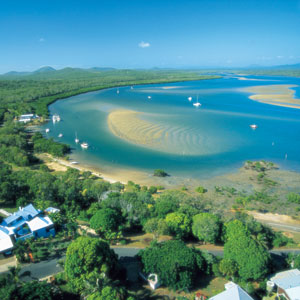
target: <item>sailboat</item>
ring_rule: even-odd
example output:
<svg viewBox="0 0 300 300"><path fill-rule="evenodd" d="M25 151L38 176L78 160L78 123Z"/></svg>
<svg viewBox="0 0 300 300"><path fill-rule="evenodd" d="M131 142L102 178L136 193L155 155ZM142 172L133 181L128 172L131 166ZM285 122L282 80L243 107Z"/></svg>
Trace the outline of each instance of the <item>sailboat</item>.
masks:
<svg viewBox="0 0 300 300"><path fill-rule="evenodd" d="M116 93L119 94L120 91L119 90L118 88Z"/></svg>
<svg viewBox="0 0 300 300"><path fill-rule="evenodd" d="M197 102L192 104L196 107L197 107L201 106L201 102L200 104L198 100L198 94L197 97Z"/></svg>
<svg viewBox="0 0 300 300"><path fill-rule="evenodd" d="M75 134L75 142L76 144L79 143L79 140L77 136L77 131Z"/></svg>
<svg viewBox="0 0 300 300"><path fill-rule="evenodd" d="M60 116L56 114L55 113L52 117L52 119L53 123L58 122L62 121L61 120Z"/></svg>
<svg viewBox="0 0 300 300"><path fill-rule="evenodd" d="M83 149L87 149L89 147L88 143L84 142L82 144L81 142L81 146Z"/></svg>

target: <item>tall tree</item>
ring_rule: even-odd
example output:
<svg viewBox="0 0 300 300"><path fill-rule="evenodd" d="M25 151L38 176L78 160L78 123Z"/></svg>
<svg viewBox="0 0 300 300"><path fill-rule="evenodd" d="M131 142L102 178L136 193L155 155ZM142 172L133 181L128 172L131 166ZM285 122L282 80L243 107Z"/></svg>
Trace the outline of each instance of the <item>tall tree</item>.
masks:
<svg viewBox="0 0 300 300"><path fill-rule="evenodd" d="M69 246L66 254L65 271L70 284L78 293L84 290L86 286L92 285L97 286L99 280L107 277L110 278L114 278L119 275L119 266L117 257L113 250L110 249L108 244L104 241L94 238L83 236L73 241Z"/></svg>
<svg viewBox="0 0 300 300"><path fill-rule="evenodd" d="M264 277L268 273L270 258L269 254L266 248L257 243L257 241L253 239L248 229L241 221L237 220L233 220L225 225L226 231L226 239L224 247L224 258L234 261L237 264L239 277L244 280L249 280L251 279L256 280Z"/></svg>
<svg viewBox="0 0 300 300"><path fill-rule="evenodd" d="M203 269L204 261L200 252L186 246L185 243L179 240L173 240L160 243L155 242L151 244L151 246L139 252L139 256L143 265L143 271L148 275L151 273L156 273L161 284L176 290L179 289L188 289L193 287L198 273Z"/></svg>

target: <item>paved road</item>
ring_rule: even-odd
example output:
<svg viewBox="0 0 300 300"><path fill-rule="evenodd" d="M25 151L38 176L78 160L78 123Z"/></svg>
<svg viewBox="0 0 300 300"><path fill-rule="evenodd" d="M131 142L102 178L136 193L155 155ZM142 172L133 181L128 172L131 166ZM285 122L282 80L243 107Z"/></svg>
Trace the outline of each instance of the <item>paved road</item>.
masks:
<svg viewBox="0 0 300 300"><path fill-rule="evenodd" d="M42 279L52 275L54 275L62 271L63 270L59 264L58 263L59 260L63 258L62 256L62 258L58 258L47 261L43 261L38 263L33 263L26 265L23 267L21 272L20 273L21 275L27 272L30 272L30 276L27 276L23 277L23 281L28 281L32 279Z"/></svg>
<svg viewBox="0 0 300 300"><path fill-rule="evenodd" d="M62 271L62 269L58 263L59 260L65 258L60 256L60 258L54 259L47 261L38 263L34 263L26 265L22 268L21 274L28 271L31 273L31 277L23 277L25 281L33 279L42 279L47 277L58 273ZM133 257L142 249L136 248L122 248L114 247L113 249L119 256L119 258L126 257ZM293 253L300 254L300 249L290 250L274 250L270 251L270 253L281 256L289 253ZM223 256L223 250L218 250L216 251L208 251L217 256Z"/></svg>

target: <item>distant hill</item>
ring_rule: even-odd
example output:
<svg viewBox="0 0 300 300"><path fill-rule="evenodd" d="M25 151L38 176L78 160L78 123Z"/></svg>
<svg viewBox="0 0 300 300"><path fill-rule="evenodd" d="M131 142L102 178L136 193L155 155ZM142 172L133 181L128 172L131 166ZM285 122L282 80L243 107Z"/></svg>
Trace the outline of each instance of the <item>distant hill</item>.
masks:
<svg viewBox="0 0 300 300"><path fill-rule="evenodd" d="M32 72L21 72L15 71L12 71L8 72L0 76L22 76L30 74Z"/></svg>
<svg viewBox="0 0 300 300"><path fill-rule="evenodd" d="M270 69L283 70L300 70L300 63L296 64L293 64L281 65L269 67Z"/></svg>
<svg viewBox="0 0 300 300"><path fill-rule="evenodd" d="M57 70L50 66L46 66L31 72L19 72L13 71L0 75L0 79L37 79L35 80L44 79L42 80L51 79L61 79L70 78L68 79L77 78L86 78L95 76L95 74L100 74L104 72L109 72L118 71L117 69L106 67L95 67L87 69L75 68L68 67L61 69Z"/></svg>
<svg viewBox="0 0 300 300"><path fill-rule="evenodd" d="M45 67L42 67L30 73L39 73L50 72L55 71L57 70L52 67L48 66L43 66Z"/></svg>

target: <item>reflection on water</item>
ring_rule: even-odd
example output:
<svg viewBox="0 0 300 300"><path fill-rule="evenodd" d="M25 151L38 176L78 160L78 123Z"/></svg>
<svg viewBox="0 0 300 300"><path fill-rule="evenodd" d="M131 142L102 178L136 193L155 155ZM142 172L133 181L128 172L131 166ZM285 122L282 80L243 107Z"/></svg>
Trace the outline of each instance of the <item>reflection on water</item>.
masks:
<svg viewBox="0 0 300 300"><path fill-rule="evenodd" d="M247 98L250 94L241 92L241 88L255 86L270 84L292 84L299 85L300 80L295 78L248 77L249 81L235 78L220 79L159 85L127 87L116 89L111 89L79 95L55 103L50 106L50 112L59 114L62 118L61 123L47 124L43 128L50 128L48 135L56 138L59 132L64 134L60 140L71 145L73 149L73 154L77 160L106 168L134 168L151 172L156 168L162 168L173 174L188 177L208 177L237 168L246 160L263 159L275 161L284 167L300 171L300 159L298 152L300 145L300 110L259 103ZM88 142L91 147L85 152L74 142L76 131L80 140ZM198 108L191 105L196 101L197 95L202 106ZM258 124L258 129L252 130L249 124ZM190 102L187 97L193 97Z"/></svg>

